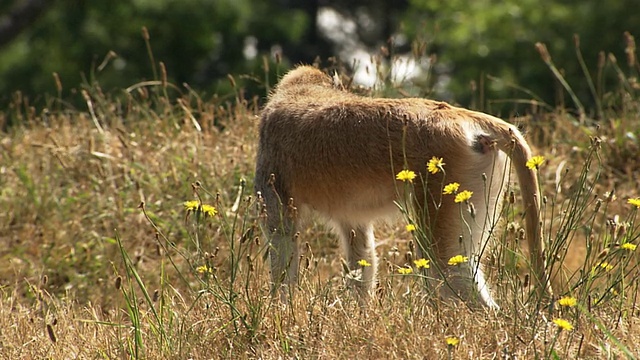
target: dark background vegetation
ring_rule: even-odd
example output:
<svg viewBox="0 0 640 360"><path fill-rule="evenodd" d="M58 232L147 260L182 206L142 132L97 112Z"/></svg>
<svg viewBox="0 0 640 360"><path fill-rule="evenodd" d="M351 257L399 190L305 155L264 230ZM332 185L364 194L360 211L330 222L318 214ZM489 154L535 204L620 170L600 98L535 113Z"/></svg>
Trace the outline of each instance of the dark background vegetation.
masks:
<svg viewBox="0 0 640 360"><path fill-rule="evenodd" d="M392 54L409 54L438 60L431 70L431 87L435 89L429 96L456 102L464 106L472 105L474 93L482 93L481 99L538 99L554 107L564 98L556 80L536 51L535 42L545 42L555 62L587 109L593 111L593 98L576 57L574 34L579 36L583 57L592 78L597 76L599 60L605 79L617 76L614 70L605 67L600 56L613 54L620 63L627 64L624 33L640 30L640 16L629 10L637 8L637 0L606 2L599 0L475 0L361 0L347 1L325 0L143 0L121 1L61 0L11 0L0 2L0 107L5 108L18 91L30 98L32 104L47 106L51 96L72 101L80 97L74 89L97 80L105 91L116 93L137 82L158 79L158 68L154 69L140 29L147 27L155 62L164 61L170 81L182 88L185 83L204 95L223 94L230 90L227 74L248 74L264 80L264 57L275 62L275 53L281 54L282 68L298 63L310 63L318 59L326 66L328 58L342 54L341 61L348 70L353 63L346 50L358 47L379 55L383 46ZM340 41L317 25L319 14L328 9L344 17L336 30L347 34L348 39ZM263 85L247 76L245 83L258 95L264 95ZM58 73L62 86L60 94L53 76ZM528 94L509 85L516 84L533 92ZM344 19L352 20L356 26L352 29ZM622 70L633 72L633 67L623 66Z"/></svg>

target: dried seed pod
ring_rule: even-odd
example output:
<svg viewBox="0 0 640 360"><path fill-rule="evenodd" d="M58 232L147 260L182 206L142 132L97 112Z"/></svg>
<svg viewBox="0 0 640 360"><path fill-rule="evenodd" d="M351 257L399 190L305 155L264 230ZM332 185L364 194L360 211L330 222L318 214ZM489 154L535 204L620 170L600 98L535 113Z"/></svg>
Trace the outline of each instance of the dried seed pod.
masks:
<svg viewBox="0 0 640 360"><path fill-rule="evenodd" d="M49 338L53 343L56 343L57 341L53 328L51 324L47 324L46 326L46 330Z"/></svg>

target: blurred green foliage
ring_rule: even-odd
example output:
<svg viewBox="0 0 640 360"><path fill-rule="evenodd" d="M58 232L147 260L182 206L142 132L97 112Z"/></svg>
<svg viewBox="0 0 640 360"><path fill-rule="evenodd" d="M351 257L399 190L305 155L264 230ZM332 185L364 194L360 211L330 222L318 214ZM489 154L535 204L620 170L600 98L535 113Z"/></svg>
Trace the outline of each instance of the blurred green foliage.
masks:
<svg viewBox="0 0 640 360"><path fill-rule="evenodd" d="M476 0L472 1L460 0L439 1L435 0L410 0L412 11L405 16L405 30L414 36L425 34L433 52L437 53L439 62L452 65L450 72L453 78L448 89L459 99L468 99L470 81L485 82L485 89L490 97L524 96L522 91L508 91L507 84L517 84L533 92L552 105L559 99L558 84L536 50L535 43L541 42L546 44L554 62L562 71L568 82L583 102L593 104L594 99L588 88L577 57L574 35L578 36L580 50L592 77L596 77L600 52L611 53L621 62L621 66L633 75L637 75L637 65L627 67L624 32L628 31L632 34L640 29L640 16L635 16L638 2L634 0L622 0L611 2L592 0ZM614 69L603 69L604 77L616 75ZM502 81L487 80L487 74L496 77Z"/></svg>
<svg viewBox="0 0 640 360"><path fill-rule="evenodd" d="M59 73L63 88L62 98L69 97L78 85L98 80L104 90L116 91L141 81L159 78L158 61L165 63L170 81L180 86L184 83L209 94L231 90L226 74L249 74L255 79L264 79L263 56L274 62L273 51L281 48L285 64L312 62L316 56L325 60L339 48L319 32L316 19L321 6L330 7L354 21L358 28L354 36L373 53L387 43L387 36L401 34L410 41L396 49L396 53L409 52L411 41L424 41L425 55L438 55L433 79L443 86L433 96L469 105L482 87L483 98L506 99L530 96L509 86L514 83L530 90L552 106L561 100L563 91L534 48L537 41L546 43L555 63L562 71L580 99L588 105L594 100L576 57L573 34L580 36L582 53L591 75L596 76L599 51L613 52L624 71L633 75L637 68L626 66L624 32L640 30L640 18L637 14L637 0L602 1L598 0L476 0L472 1L454 0L388 0L354 1L348 4L334 0L318 1L271 0L142 0L120 1L56 0L33 24L0 50L0 108L5 106L15 91L21 91L34 101L43 100L43 94L58 96L52 73ZM143 26L148 29L153 57L152 61L141 32ZM9 2L0 6L3 12L10 10ZM107 57L112 50L118 57ZM489 80L488 74L501 80ZM351 59L341 59L348 65Z"/></svg>
<svg viewBox="0 0 640 360"><path fill-rule="evenodd" d="M249 36L263 39L261 53L268 52L270 44L277 42L294 46L301 41L301 35L312 22L298 9L278 6L257 0L140 0L122 2L79 0L59 0L44 15L0 52L0 92L6 100L11 92L20 90L28 94L57 94L53 73L59 74L65 92L84 82L91 82L97 77L103 88L109 90L125 88L140 80L159 79L158 69L155 72L142 35L142 28L147 27L156 68L159 61L164 62L170 79L178 84L186 82L196 89L215 90L220 79L227 86L226 74L251 72L262 59L247 59L243 54L244 43ZM104 66L100 66L111 50L117 55Z"/></svg>

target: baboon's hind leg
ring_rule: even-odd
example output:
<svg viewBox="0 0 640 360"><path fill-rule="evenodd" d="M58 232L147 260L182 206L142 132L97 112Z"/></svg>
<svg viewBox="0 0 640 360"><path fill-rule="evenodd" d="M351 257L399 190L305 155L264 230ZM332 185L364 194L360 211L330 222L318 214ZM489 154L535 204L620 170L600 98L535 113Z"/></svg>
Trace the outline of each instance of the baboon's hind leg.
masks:
<svg viewBox="0 0 640 360"><path fill-rule="evenodd" d="M505 181L510 164L505 154L495 150L491 138L480 134L468 157L470 159L467 166L462 167L459 171L461 178L467 180L459 183L473 194L469 201L473 207L466 202L459 204L448 202L440 209L447 212L457 228L455 232L448 234L449 238L459 237L462 241L448 243L448 246L444 246L440 258L446 269L445 273L448 283L444 285L442 293L447 297L458 296L470 304L478 303L491 308L499 308L491 294L490 288L485 278L482 261L491 247L489 242L501 212L502 200L502 195L508 185ZM451 266L447 264L449 258L458 255L468 256L468 262Z"/></svg>
<svg viewBox="0 0 640 360"><path fill-rule="evenodd" d="M444 273L446 283L441 286L440 295L446 299L460 299L471 305L480 305L495 309L499 309L498 305L492 297L481 266L473 254L469 254L470 261L467 263L447 267Z"/></svg>

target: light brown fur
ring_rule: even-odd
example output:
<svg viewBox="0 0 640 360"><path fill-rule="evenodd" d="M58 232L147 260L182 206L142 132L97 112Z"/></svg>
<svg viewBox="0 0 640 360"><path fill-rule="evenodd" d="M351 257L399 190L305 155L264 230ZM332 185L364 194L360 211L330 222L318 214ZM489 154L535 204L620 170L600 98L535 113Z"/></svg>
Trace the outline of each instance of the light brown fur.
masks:
<svg viewBox="0 0 640 360"><path fill-rule="evenodd" d="M255 185L264 198L267 206L272 278L276 286L296 283L299 253L294 234L297 230L299 211L314 210L330 219L340 237L348 265L352 269L359 268L357 261L365 258L372 266L364 267L358 289L365 300L374 288L377 263L372 222L397 210L394 201L403 194L403 184L395 179L395 174L405 168L417 173L413 191L416 209L420 209L431 242L421 246L431 246L448 284L441 292L445 297L458 296L468 301L479 292L481 304L497 308L484 282L478 255L483 251L499 215L510 159L514 165L522 192L526 221L526 236L531 252L531 264L540 293L551 293L545 269L539 211L537 178L534 171L524 166L532 152L516 127L500 119L481 113L451 106L446 103L422 99L386 99L362 97L337 88L330 77L313 67L301 66L285 75L271 95L261 114ZM426 164L433 156L445 159L446 183L459 182L462 190L472 190L474 194L471 200L475 208L475 219L465 210L464 217L472 232L461 224L459 204L454 204L452 196L442 198L442 205L436 210L442 191L442 174L427 174ZM446 266L447 259L460 253L472 259L468 266ZM427 179L426 200L420 179Z"/></svg>

